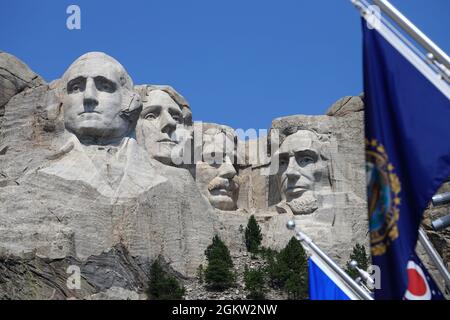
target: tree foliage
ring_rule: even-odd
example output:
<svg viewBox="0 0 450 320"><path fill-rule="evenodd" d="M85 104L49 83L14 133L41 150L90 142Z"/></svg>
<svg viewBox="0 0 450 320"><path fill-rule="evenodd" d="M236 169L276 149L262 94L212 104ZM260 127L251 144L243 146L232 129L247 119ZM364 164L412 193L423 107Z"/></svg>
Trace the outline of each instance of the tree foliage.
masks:
<svg viewBox="0 0 450 320"><path fill-rule="evenodd" d="M208 261L208 265L205 271L205 280L207 284L210 289L219 291L224 290L234 285L235 280L235 276L232 270L233 264L229 250L223 241L216 235L213 239L212 244L208 246L205 252Z"/></svg>
<svg viewBox="0 0 450 320"><path fill-rule="evenodd" d="M270 281L270 285L274 288L282 289L284 291L288 294L289 299L306 299L308 296L308 273L307 256L302 246L299 241L292 237L284 249L282 249L279 253L275 251L269 251L264 254L267 262L267 266L266 271Z"/></svg>
<svg viewBox="0 0 450 320"><path fill-rule="evenodd" d="M354 279L355 279L360 276L359 275L358 271L355 269L351 268L350 263L353 259L357 262L360 269L367 270L369 265L369 257L366 252L364 245L362 245L358 243L357 242L353 248L352 252L346 265L346 272Z"/></svg>
<svg viewBox="0 0 450 320"><path fill-rule="evenodd" d="M149 286L147 290L147 294L149 299L156 300L182 300L185 293L185 288L180 284L176 278L168 274L162 267L158 259L156 259L153 263L151 267L151 273L150 277Z"/></svg>
<svg viewBox="0 0 450 320"><path fill-rule="evenodd" d="M248 222L247 226L245 230L245 241L246 247L248 252L255 254L258 253L259 247L261 244L262 238L261 229L256 220L254 216L255 215L251 215Z"/></svg>
<svg viewBox="0 0 450 320"><path fill-rule="evenodd" d="M261 300L265 298L265 275L264 270L260 268L253 270L249 270L247 266L245 266L244 277L245 287L248 292L247 297L249 299L254 299Z"/></svg>

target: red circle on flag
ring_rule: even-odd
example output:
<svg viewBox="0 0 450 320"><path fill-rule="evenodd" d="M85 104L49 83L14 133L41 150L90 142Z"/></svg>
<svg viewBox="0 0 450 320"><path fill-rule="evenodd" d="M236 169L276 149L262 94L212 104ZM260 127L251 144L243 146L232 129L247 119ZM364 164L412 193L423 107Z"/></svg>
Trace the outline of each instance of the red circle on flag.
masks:
<svg viewBox="0 0 450 320"><path fill-rule="evenodd" d="M424 279L423 278L416 269L411 268L407 270L408 276L408 291L412 294L416 296L422 296L426 294L427 290L427 286Z"/></svg>
<svg viewBox="0 0 450 320"><path fill-rule="evenodd" d="M420 266L412 260L410 260L407 265L408 287L405 293L404 298L408 300L428 300L432 299L432 294L424 272Z"/></svg>

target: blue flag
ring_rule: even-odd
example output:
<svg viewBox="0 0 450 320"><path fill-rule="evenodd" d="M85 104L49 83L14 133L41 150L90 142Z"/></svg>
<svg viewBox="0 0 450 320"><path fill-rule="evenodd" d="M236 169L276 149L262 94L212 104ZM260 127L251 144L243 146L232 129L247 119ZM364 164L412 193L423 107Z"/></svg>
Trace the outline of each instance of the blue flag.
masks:
<svg viewBox="0 0 450 320"><path fill-rule="evenodd" d="M418 236L418 231L425 208L439 187L450 175L450 87L440 78L389 30L382 24L375 29L369 29L363 18L363 46L365 109L366 155L368 192L369 222L371 241L372 264L380 266L381 276L381 289L375 290L375 299L403 299L408 287L408 264L411 259L419 261L414 252Z"/></svg>
<svg viewBox="0 0 450 320"><path fill-rule="evenodd" d="M308 260L309 290L309 298L312 300L356 300L358 298L336 274L319 258L313 255Z"/></svg>

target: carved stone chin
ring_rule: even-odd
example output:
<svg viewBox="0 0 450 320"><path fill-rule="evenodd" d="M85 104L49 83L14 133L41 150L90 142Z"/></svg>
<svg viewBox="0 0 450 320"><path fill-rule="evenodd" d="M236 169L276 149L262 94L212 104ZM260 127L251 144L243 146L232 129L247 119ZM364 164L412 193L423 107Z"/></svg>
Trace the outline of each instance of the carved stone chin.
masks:
<svg viewBox="0 0 450 320"><path fill-rule="evenodd" d="M313 213L314 211L318 209L318 203L317 199L313 194L313 192L307 192L300 197L301 198L296 198L286 203L291 209L294 215L305 215Z"/></svg>

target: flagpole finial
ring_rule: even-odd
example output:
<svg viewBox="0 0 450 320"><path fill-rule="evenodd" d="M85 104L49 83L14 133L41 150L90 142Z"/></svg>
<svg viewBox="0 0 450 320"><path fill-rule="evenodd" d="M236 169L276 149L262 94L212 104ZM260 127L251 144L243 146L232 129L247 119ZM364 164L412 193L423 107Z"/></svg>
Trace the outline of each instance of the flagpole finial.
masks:
<svg viewBox="0 0 450 320"><path fill-rule="evenodd" d="M292 230L294 230L296 226L296 224L294 220L289 220L286 224L287 229Z"/></svg>

